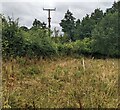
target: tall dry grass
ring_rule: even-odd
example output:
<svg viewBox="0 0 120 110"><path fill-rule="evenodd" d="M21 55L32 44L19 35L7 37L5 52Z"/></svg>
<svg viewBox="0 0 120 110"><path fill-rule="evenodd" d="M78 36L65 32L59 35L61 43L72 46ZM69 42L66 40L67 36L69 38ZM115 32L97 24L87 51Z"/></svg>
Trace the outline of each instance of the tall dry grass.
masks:
<svg viewBox="0 0 120 110"><path fill-rule="evenodd" d="M55 58L52 60L48 59L44 60L40 59L32 59L22 58L12 59L8 61L3 61L2 71L3 77L3 107L6 108L23 108L27 107L40 108L117 108L118 104L119 104L118 99L118 59L93 59L80 57L82 58L75 58L67 57L65 58Z"/></svg>

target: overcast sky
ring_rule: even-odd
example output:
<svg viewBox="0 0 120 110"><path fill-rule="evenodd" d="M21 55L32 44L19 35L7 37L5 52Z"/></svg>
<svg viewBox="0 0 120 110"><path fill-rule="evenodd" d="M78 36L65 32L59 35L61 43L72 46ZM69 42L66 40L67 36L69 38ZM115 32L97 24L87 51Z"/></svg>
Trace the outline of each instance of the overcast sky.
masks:
<svg viewBox="0 0 120 110"><path fill-rule="evenodd" d="M77 19L81 19L87 14L89 14L95 10L93 9L99 8L103 10L104 11L107 9L105 8L110 8L112 5L114 1L115 0L84 0L84 3L83 0L62 0L58 2L58 0L26 0L22 0L18 2L17 0L2 0L1 2L2 6L2 10L0 6L0 9L5 16L10 16L14 18L14 19L19 18L19 23L20 25L24 25L28 27L31 27L33 22L35 18L40 20L42 22L44 21L48 26L48 22L47 20L48 16L48 12L47 11L43 11L43 8L56 8L56 11L51 12L51 14L52 22L51 20L52 30L55 26L58 29L60 29L59 22L60 24L61 19L65 18L64 17L64 15L68 9L72 12L74 17Z"/></svg>

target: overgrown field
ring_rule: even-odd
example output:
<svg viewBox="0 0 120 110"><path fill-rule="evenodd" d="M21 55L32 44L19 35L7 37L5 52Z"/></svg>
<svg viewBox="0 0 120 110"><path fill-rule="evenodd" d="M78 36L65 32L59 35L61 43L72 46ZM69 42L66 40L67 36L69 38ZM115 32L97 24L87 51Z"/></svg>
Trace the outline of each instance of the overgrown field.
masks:
<svg viewBox="0 0 120 110"><path fill-rule="evenodd" d="M94 59L79 57L81 58L75 58L67 57L65 58L43 59L34 59L20 58L14 59L7 61L3 61L2 71L3 77L3 106L9 108L9 107L14 108L23 108L27 107L40 108L80 108L78 107L85 108L117 108L119 102L118 101L118 59Z"/></svg>

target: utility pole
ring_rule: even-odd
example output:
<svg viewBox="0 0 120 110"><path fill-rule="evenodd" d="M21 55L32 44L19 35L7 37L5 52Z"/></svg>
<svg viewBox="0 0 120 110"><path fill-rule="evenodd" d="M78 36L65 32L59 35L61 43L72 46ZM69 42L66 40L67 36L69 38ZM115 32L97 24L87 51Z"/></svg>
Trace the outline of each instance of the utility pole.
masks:
<svg viewBox="0 0 120 110"><path fill-rule="evenodd" d="M57 8L51 9L45 9L43 8L44 11L48 11L48 22L49 34L50 37L50 29L51 27L50 22L51 22L50 11L55 11L56 9Z"/></svg>

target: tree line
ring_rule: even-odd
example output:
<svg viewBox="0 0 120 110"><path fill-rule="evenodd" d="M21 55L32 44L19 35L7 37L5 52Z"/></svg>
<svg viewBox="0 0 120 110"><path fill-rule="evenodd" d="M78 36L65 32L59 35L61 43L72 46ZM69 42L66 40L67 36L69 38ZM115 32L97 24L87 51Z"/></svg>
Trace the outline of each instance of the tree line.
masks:
<svg viewBox="0 0 120 110"><path fill-rule="evenodd" d="M33 22L32 26L29 30L26 26L19 26L19 21L18 19L14 20L13 19L9 17L7 18L1 14L2 23L0 23L1 26L2 24L2 51L3 57L7 58L12 57L21 56L34 57L38 57L45 56L47 57L63 55L98 55L107 56L118 57L120 56L120 52L119 50L120 46L118 41L119 41L120 36L119 35L119 25L120 27L119 18L120 17L119 10L120 2L118 1L119 2L114 2L111 8L106 9L105 13L100 9L99 8L94 10L90 15L87 14L82 20L78 19L76 21L76 19L73 15L73 13L68 10L65 14L64 18L61 20L60 25L64 34L63 36L49 37L49 33L45 23L40 21L40 20L35 19ZM52 36L52 29L51 31L51 36Z"/></svg>

